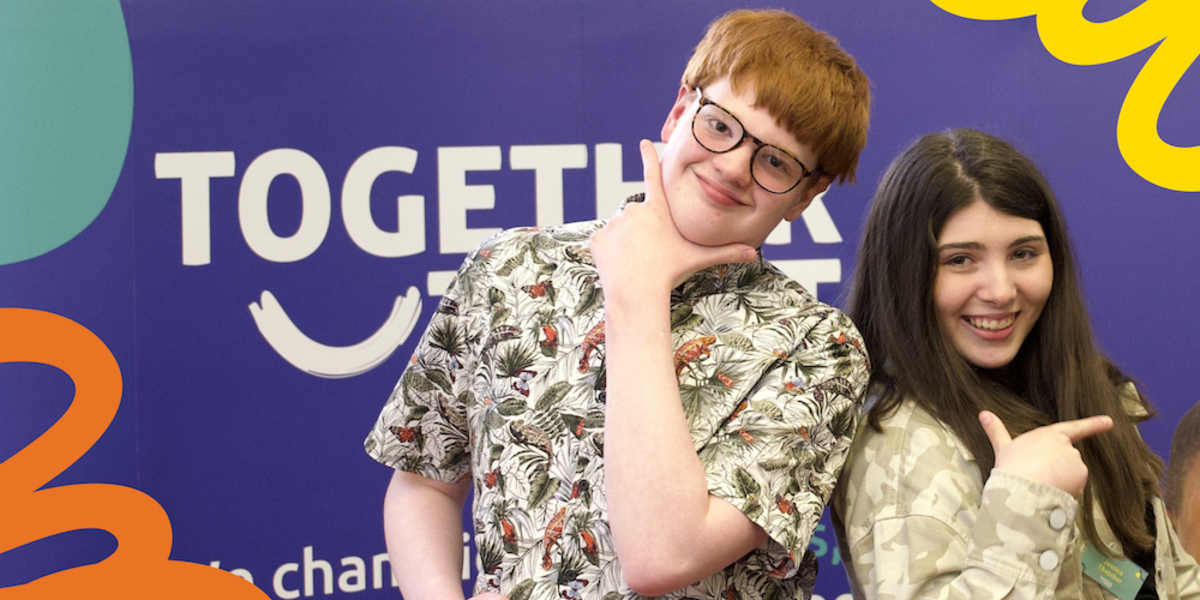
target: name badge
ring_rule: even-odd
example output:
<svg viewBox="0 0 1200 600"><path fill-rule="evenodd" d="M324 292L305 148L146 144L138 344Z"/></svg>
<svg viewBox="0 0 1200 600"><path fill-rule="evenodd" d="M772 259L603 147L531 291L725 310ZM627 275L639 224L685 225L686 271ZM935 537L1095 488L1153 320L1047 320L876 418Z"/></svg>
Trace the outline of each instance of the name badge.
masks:
<svg viewBox="0 0 1200 600"><path fill-rule="evenodd" d="M1117 596L1123 600L1133 600L1147 579L1149 573L1130 560L1110 557L1097 549L1089 541L1084 550L1082 556L1082 564L1084 573L1100 584L1101 587Z"/></svg>

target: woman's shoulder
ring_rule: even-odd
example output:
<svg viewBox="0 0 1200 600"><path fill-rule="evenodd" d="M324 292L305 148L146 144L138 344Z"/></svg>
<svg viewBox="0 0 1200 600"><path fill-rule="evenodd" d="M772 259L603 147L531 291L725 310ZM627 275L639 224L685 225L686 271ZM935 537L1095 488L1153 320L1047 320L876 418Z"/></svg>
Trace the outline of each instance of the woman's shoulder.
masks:
<svg viewBox="0 0 1200 600"><path fill-rule="evenodd" d="M889 456L895 456L909 462L937 456L936 463L951 461L974 462L973 454L945 424L911 398L905 398L892 410L880 416L879 423L881 431L877 431L868 425L861 432L866 438L863 442L875 445Z"/></svg>
<svg viewBox="0 0 1200 600"><path fill-rule="evenodd" d="M968 536L970 519L961 514L965 506L979 506L982 495L980 472L967 448L942 422L910 399L906 399L880 420L880 430L875 429L863 419L839 488L838 506L845 519L849 543L855 543L870 533L874 523L893 518L928 517L944 523L962 537Z"/></svg>
<svg viewBox="0 0 1200 600"><path fill-rule="evenodd" d="M863 492L869 492L871 488L896 490L894 500L904 513L905 506L920 503L931 491L948 486L958 489L982 487L980 475L971 452L947 426L913 400L905 399L894 409L880 419L880 430L876 430L863 418L848 469L854 471Z"/></svg>

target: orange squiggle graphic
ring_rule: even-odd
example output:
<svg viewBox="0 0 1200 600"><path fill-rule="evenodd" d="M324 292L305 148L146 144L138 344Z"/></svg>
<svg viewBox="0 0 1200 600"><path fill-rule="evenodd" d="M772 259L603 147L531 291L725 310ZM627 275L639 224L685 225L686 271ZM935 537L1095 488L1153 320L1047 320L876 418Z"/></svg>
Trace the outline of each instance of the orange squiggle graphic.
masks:
<svg viewBox="0 0 1200 600"><path fill-rule="evenodd" d="M102 562L49 574L27 584L0 589L0 600L78 597L123 598L224 598L244 600L265 600L269 596L244 579L206 565L169 560L173 534L167 514L153 498L135 489L111 484L82 484L40 489L89 450L109 426L121 402L122 382L118 363L103 342L88 329L69 319L44 311L0 307L0 362L31 362L56 366L74 380L76 396L65 414L47 431L0 466L0 506L4 507L4 525L0 529L0 553L46 537L79 529L102 529L117 538L118 548Z"/></svg>
<svg viewBox="0 0 1200 600"><path fill-rule="evenodd" d="M955 15L978 20L1007 20L1037 15L1038 34L1048 51L1063 62L1079 65L1094 65L1122 59L1161 42L1134 81L1121 108L1117 126L1118 145L1123 157L1133 170L1151 183L1177 191L1200 191L1200 146L1180 147L1164 142L1158 132L1158 118L1169 95L1200 53L1200 3L1193 0L1148 0L1119 18L1099 23L1088 21L1082 14L1088 0L931 0L935 5Z"/></svg>

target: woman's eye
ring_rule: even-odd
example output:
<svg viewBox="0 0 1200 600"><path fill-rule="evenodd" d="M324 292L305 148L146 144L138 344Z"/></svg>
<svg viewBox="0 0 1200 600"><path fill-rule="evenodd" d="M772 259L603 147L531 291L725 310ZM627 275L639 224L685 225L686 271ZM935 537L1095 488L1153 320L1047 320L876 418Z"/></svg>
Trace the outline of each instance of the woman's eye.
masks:
<svg viewBox="0 0 1200 600"><path fill-rule="evenodd" d="M1013 258L1019 260L1029 260L1037 257L1038 253L1031 249L1025 248L1016 250L1013 254Z"/></svg>

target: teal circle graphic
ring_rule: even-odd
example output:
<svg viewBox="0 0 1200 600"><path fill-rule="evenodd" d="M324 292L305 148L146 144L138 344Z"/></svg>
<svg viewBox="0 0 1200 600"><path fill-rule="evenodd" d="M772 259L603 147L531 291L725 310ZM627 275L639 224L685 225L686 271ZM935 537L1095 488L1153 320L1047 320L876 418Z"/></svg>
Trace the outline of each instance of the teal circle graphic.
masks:
<svg viewBox="0 0 1200 600"><path fill-rule="evenodd" d="M93 222L108 201L124 162L130 135L133 106L132 67L128 37L119 0L0 0L0 266L40 256L70 241Z"/></svg>

